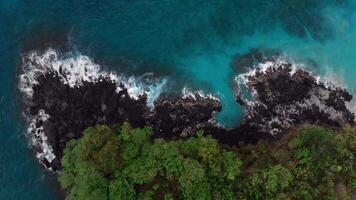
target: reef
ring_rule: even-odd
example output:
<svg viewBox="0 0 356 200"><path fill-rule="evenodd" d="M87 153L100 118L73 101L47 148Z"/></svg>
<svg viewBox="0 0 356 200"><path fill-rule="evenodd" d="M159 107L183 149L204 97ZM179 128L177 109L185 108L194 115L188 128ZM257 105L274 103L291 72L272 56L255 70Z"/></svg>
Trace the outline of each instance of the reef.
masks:
<svg viewBox="0 0 356 200"><path fill-rule="evenodd" d="M56 171L61 169L60 161L66 144L69 140L81 137L83 129L96 124L119 124L127 121L134 127L152 126L155 137L172 138L188 138L201 129L206 134L212 135L221 143L229 145L237 145L239 141L255 142L262 138L279 139L290 127L300 124L308 123L313 124L325 124L329 126L340 126L354 123L354 114L347 109L345 103L351 101L352 97L346 90L323 81L307 71L302 69L296 69L290 64L275 57L262 59L263 64L256 65L247 72L239 75L236 79L238 86L236 92L237 102L246 107L242 123L231 129L226 128L215 121L214 114L222 109L219 99L213 95L207 95L202 92L189 92L185 89L181 94L171 93L154 93L152 87L146 87L114 74L101 71L99 67L87 57L69 58L62 58L52 49L43 54L31 53L24 58L23 64L24 72L20 77L20 90L25 94L25 114L28 118L29 124L28 134L36 152L37 157L46 167ZM241 87L246 87L252 97L244 98Z"/></svg>

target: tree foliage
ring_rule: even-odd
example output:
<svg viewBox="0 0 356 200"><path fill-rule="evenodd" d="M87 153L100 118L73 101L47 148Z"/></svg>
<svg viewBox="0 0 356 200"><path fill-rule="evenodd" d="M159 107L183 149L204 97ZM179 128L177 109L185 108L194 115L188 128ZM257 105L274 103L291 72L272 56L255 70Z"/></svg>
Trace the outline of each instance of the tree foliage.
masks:
<svg viewBox="0 0 356 200"><path fill-rule="evenodd" d="M153 139L151 128L133 129L125 122L122 126L114 128L102 125L86 129L82 138L70 141L65 149L62 161L63 169L59 177L60 182L68 194L68 199L94 199L98 200L121 199L186 199L190 200L229 199L348 199L356 189L354 160L356 147L356 129L350 127L339 130L334 130L313 126L305 126L291 132L279 141L261 141L257 144L241 144L237 147L223 147L214 139L201 133L194 137L184 140L167 141L162 139Z"/></svg>

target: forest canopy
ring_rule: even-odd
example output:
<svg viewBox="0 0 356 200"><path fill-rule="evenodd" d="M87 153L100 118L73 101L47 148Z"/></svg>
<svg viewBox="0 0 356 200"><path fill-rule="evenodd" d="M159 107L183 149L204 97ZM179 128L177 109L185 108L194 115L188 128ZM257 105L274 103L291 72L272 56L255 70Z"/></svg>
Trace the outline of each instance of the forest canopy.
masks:
<svg viewBox="0 0 356 200"><path fill-rule="evenodd" d="M62 186L66 191L68 200L75 200L160 199L214 200L225 199L350 199L355 192L356 186L354 161L356 148L356 128L346 127L340 130L335 130L314 126L304 126L293 130L278 141L266 141L262 140L256 144L240 144L236 147L228 147L221 145L213 138L200 133L186 140L167 140L154 138L152 129L148 127L142 128L133 128L125 122L123 125L110 127L105 125L98 125L85 130L82 138L68 142L62 161L63 168L60 174L59 179Z"/></svg>

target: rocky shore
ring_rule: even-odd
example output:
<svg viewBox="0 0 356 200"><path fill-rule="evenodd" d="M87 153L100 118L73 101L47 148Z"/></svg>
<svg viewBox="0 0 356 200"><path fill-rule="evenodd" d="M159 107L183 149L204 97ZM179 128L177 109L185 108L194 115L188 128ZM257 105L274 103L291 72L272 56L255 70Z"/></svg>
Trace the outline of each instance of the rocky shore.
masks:
<svg viewBox="0 0 356 200"><path fill-rule="evenodd" d="M61 169L60 161L66 144L69 140L80 137L83 130L88 127L97 124L117 124L127 121L134 127L152 126L157 137L172 138L186 138L201 130L215 137L223 144L234 145L241 141L254 142L262 138L278 139L291 127L302 123L319 124L324 124L337 127L346 124L354 124L354 114L347 109L345 103L351 101L352 97L346 90L321 81L310 73L302 69L295 69L291 64L277 59L273 52L273 59L261 58L263 63L258 65L236 78L239 87L245 86L253 97L245 98L242 91L236 90L237 102L245 107L244 119L241 124L229 130L215 122L214 113L221 111L222 107L218 98L198 92L190 92L179 94L161 94L152 107L147 106L148 92L142 92L134 96L128 83L108 73L101 73L99 69L93 68L91 63L82 64L66 60L61 60L54 55L50 55L43 60L37 58L33 55L24 60L24 73L20 77L20 89L25 95L25 114L28 118L30 126L28 132L39 159L45 166L54 170ZM83 67L78 71L77 67Z"/></svg>
<svg viewBox="0 0 356 200"><path fill-rule="evenodd" d="M252 94L252 98L248 100L242 97L242 92L237 92L237 102L243 102L246 108L243 124L249 127L248 130L254 130L268 138L280 138L287 129L299 124L317 124L329 126L339 127L346 124L350 124L354 123L354 115L346 106L345 102L350 102L353 98L346 90L336 86L329 82L322 81L320 77L313 76L311 73L303 69L297 69L285 61L281 60L277 60L273 62L266 62L257 66L257 68L247 73L239 75L237 78L238 84L243 84L248 90Z"/></svg>

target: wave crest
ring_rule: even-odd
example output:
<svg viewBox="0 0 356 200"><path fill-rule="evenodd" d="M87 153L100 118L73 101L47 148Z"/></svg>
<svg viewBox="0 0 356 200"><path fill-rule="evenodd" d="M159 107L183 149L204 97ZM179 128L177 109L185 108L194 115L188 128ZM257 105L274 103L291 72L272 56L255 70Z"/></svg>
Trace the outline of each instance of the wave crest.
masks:
<svg viewBox="0 0 356 200"><path fill-rule="evenodd" d="M56 50L49 48L42 54L36 51L33 51L27 54L23 58L23 69L24 73L20 75L20 80L19 89L30 98L33 94L33 86L39 83L37 81L38 76L43 75L50 72L58 76L63 83L68 85L71 87L81 87L83 82L91 82L95 83L107 79L117 84L117 88L116 92L119 92L123 89L119 86L122 84L128 91L128 93L132 98L137 99L143 95L147 95L148 101L148 106L153 106L153 102L158 98L167 82L167 78L162 78L148 84L141 82L139 78L133 76L127 77L118 75L114 72L109 72L101 71L101 66L92 61L93 60L87 56L80 54L76 56L70 53L66 56L61 56Z"/></svg>
<svg viewBox="0 0 356 200"><path fill-rule="evenodd" d="M150 78L150 81L145 80L149 74L139 77L131 76L127 78L124 76L120 76L113 72L108 72L102 71L100 65L96 64L90 57L83 55L70 53L66 54L62 54L51 48L42 53L35 51L30 52L22 57L22 62L23 73L19 77L19 89L27 99L32 99L34 94L34 87L39 84L38 78L42 76L51 75L59 79L62 83L67 85L71 88L83 86L84 81L94 83L105 81L109 81L115 84L116 88L115 92L119 94L121 90L126 89L129 96L133 99L137 100L145 95L146 99L146 105L152 108L156 99L160 96L168 80L165 78L156 79ZM50 115L46 114L44 110L40 109L37 114L26 110L25 115L29 125L27 130L27 134L31 140L30 144L36 149L36 157L43 163L50 163L57 158L53 151L53 147L49 144L47 136L44 132L43 123L49 119Z"/></svg>

